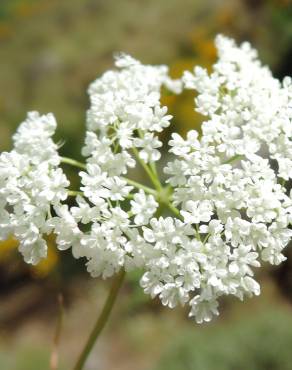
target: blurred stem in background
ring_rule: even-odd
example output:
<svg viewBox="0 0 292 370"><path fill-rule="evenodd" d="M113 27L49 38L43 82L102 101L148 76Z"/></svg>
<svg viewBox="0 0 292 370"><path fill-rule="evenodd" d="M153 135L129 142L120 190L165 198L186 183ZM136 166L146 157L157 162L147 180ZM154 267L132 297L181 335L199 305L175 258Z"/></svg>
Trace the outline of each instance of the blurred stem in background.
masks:
<svg viewBox="0 0 292 370"><path fill-rule="evenodd" d="M59 346L61 334L62 329L63 325L64 308L63 295L59 292L58 298L59 312L56 329L53 342L53 347L51 355L50 364L50 366L51 370L56 370L58 369L59 359Z"/></svg>
<svg viewBox="0 0 292 370"><path fill-rule="evenodd" d="M114 278L110 291L101 313L98 318L94 327L88 339L86 344L81 353L75 365L74 370L82 370L89 355L93 347L101 333L104 327L107 322L117 297L119 291L121 287L124 280L125 275L125 271L122 269Z"/></svg>

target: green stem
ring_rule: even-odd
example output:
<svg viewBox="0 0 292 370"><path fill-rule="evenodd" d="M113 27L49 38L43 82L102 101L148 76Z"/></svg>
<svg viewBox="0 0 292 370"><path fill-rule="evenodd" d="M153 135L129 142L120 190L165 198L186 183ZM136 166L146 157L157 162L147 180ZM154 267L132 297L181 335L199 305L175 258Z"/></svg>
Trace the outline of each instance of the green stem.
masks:
<svg viewBox="0 0 292 370"><path fill-rule="evenodd" d="M93 347L107 322L115 302L125 276L125 270L121 270L116 276L113 281L112 286L106 301L101 313L97 320L95 325L89 337L85 346L80 355L74 368L74 370L82 370L89 355Z"/></svg>
<svg viewBox="0 0 292 370"><path fill-rule="evenodd" d="M145 191L147 193L154 195L156 197L157 197L157 193L156 190L152 189L151 188L141 184L133 180L129 179L125 177L122 177L128 184L133 186L139 189L141 189Z"/></svg>
<svg viewBox="0 0 292 370"><path fill-rule="evenodd" d="M86 170L86 164L80 162L76 160L66 157L60 157L61 161L61 163L67 164L81 169Z"/></svg>
<svg viewBox="0 0 292 370"><path fill-rule="evenodd" d="M158 186L158 189L161 190L163 189L163 187L160 180L156 166L156 163L154 162L150 162L150 168L151 168L153 173L156 178Z"/></svg>
<svg viewBox="0 0 292 370"><path fill-rule="evenodd" d="M53 349L51 354L50 365L50 369L52 370L56 370L58 369L59 357L59 351L60 339L63 325L64 311L63 297L61 293L59 293L58 297L59 309L59 313L58 315L56 329L53 342Z"/></svg>
<svg viewBox="0 0 292 370"><path fill-rule="evenodd" d="M151 162L153 161L149 162L150 167L153 173L157 178L158 176L158 175L155 162Z"/></svg>
<svg viewBox="0 0 292 370"><path fill-rule="evenodd" d="M166 202L165 204L172 212L175 216L181 219L183 219L180 213L179 209L178 209L174 206L173 205L171 202Z"/></svg>
<svg viewBox="0 0 292 370"><path fill-rule="evenodd" d="M203 241L201 239L201 236L199 232L199 226L197 223L195 226L196 233L196 237L199 241Z"/></svg>
<svg viewBox="0 0 292 370"><path fill-rule="evenodd" d="M141 158L138 151L134 146L132 149L134 154L138 161L144 169L145 171L148 175L153 184L158 191L162 190L161 189L161 185L159 181L155 175L145 162Z"/></svg>
<svg viewBox="0 0 292 370"><path fill-rule="evenodd" d="M243 155L236 155L223 162L223 164L229 164L235 162L235 161L244 159L245 156Z"/></svg>

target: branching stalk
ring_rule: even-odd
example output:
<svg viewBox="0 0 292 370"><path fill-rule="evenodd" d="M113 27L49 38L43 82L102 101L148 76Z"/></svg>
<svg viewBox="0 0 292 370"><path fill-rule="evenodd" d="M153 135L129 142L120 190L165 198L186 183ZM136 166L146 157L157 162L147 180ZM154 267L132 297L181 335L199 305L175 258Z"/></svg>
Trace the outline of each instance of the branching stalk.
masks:
<svg viewBox="0 0 292 370"><path fill-rule="evenodd" d="M224 162L222 163L226 164L229 164L239 160L245 159L243 158L246 156L242 155L236 155L230 158Z"/></svg>
<svg viewBox="0 0 292 370"><path fill-rule="evenodd" d="M147 193L154 195L156 198L157 194L157 191L140 183L133 180L129 179L125 177L122 177L128 184L134 186L135 188L144 190Z"/></svg>
<svg viewBox="0 0 292 370"><path fill-rule="evenodd" d="M73 159L66 157L60 157L61 161L61 163L67 164L78 168L81 169L86 170L86 164L83 163Z"/></svg>
<svg viewBox="0 0 292 370"><path fill-rule="evenodd" d="M161 185L160 182L157 177L152 171L149 167L145 162L140 156L138 151L134 146L132 149L135 156L140 164L148 175L153 184L158 191L162 190L161 189Z"/></svg>

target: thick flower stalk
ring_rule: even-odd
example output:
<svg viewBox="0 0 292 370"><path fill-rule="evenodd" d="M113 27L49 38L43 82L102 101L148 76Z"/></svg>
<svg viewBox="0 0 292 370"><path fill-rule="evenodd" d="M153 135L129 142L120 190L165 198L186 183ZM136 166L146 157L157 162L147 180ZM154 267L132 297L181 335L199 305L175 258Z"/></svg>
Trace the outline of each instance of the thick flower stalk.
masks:
<svg viewBox="0 0 292 370"><path fill-rule="evenodd" d="M83 150L84 164L69 158L60 158L51 137L56 125L53 115L41 116L32 112L14 136L14 150L0 155L0 235L3 239L12 232L20 242L20 250L28 263L36 263L46 255L46 244L42 234L54 232L59 250L71 248L74 258L85 257L88 272L94 277L108 278L125 270L139 269L143 271L140 283L145 292L153 298L158 296L162 304L172 308L178 305L190 305L190 314L199 323L211 320L212 316L218 314L218 297L232 295L241 298L260 294L260 287L254 276L254 269L264 262L278 264L284 260L283 250L291 239L292 199L288 189L292 176L292 85L290 77L281 82L274 78L268 68L261 65L254 50L246 42L239 47L230 39L218 35L216 42L219 57L211 74L198 66L191 72L185 72L181 80L171 80L166 66L146 66L126 55L119 55L116 60L116 70L109 71L91 84L89 90L91 104L87 114L87 128ZM160 101L162 91L179 94L184 88L196 91L195 110L207 118L202 125L202 134L191 130L184 139L174 132L169 143L168 162L163 170L167 179L162 183L155 164L160 160L162 144L159 134L170 125L171 117ZM69 183L60 167L60 163L72 165L79 169L81 189L69 189ZM132 179L133 168L140 166L149 180L142 184ZM65 202L68 195L75 197L75 204L71 207Z"/></svg>

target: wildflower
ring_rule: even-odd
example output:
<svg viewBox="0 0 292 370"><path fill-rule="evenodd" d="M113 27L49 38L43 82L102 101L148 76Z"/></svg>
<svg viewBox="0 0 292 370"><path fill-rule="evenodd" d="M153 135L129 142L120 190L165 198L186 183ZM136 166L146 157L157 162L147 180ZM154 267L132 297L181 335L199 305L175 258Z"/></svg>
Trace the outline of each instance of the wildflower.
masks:
<svg viewBox="0 0 292 370"><path fill-rule="evenodd" d="M143 270L140 285L152 298L157 296L165 306L190 305L190 314L199 323L211 320L213 316L219 314L218 301L221 296L230 295L240 298L260 294L260 287L254 276L254 269L259 267L263 261L279 265L284 259L283 250L292 237L292 197L284 183L292 179L292 132L291 117L292 85L290 77L281 82L274 78L268 68L261 65L255 52L247 42L238 47L234 41L219 35L215 41L219 57L210 74L198 65L193 72L185 72L181 80L171 80L166 66L145 66L130 56L121 55L116 58L116 70L106 72L89 86L90 106L87 115L87 131L82 151L85 161L79 174L81 182L75 204L70 208L66 203L68 181L59 167L60 160L56 146L51 139L56 125L53 115L41 116L32 112L14 137L14 149L9 153L2 153L0 157L0 236L4 238L13 232L20 242L19 248L27 262L36 263L46 255L46 243L41 235L53 231L57 236L57 243L60 251L71 247L74 258L85 257L88 272L94 277L108 278L122 269L129 270L137 268ZM205 116L200 135L193 129L184 138L174 132L169 143L171 156L163 169L166 176L166 185L161 184L155 164L161 157L162 143L158 135L170 124L171 117L160 101L162 87L178 94L182 88L196 90L195 110ZM139 162L153 183L153 188L129 179L129 171Z"/></svg>

